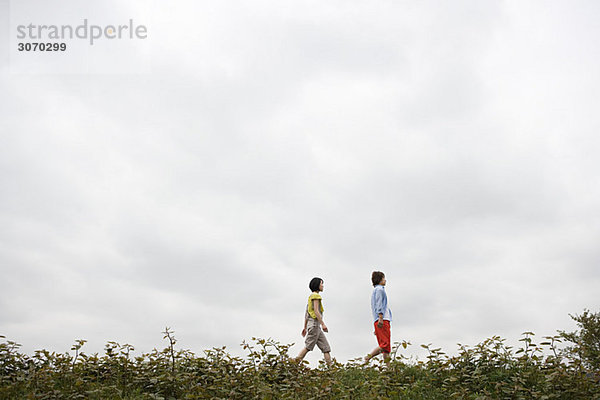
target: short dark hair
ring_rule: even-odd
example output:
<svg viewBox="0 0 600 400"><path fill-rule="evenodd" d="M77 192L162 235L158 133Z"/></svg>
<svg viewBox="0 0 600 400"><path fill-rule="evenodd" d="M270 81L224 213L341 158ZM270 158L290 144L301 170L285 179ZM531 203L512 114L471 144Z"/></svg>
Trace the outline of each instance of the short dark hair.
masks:
<svg viewBox="0 0 600 400"><path fill-rule="evenodd" d="M317 291L319 291L320 285L323 279L316 277L310 281L309 286L310 290L314 292Z"/></svg>
<svg viewBox="0 0 600 400"><path fill-rule="evenodd" d="M385 275L383 272L379 271L373 271L371 279L372 279L372 283L374 287L375 286L379 284L385 276Z"/></svg>

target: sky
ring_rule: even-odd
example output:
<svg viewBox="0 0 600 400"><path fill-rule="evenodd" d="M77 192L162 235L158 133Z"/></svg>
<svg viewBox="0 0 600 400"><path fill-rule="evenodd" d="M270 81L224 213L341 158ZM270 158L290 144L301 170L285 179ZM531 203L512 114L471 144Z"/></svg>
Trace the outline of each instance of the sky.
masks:
<svg viewBox="0 0 600 400"><path fill-rule="evenodd" d="M600 115L600 3L593 1L254 1L113 1L91 4L73 1L1 1L0 53L0 334L20 343L25 353L44 348L64 353L78 339L89 340L83 350L100 353L107 341L133 344L140 353L167 346L160 334L167 326L174 330L180 347L202 354L202 350L225 345L232 353L243 354L239 344L256 336L290 344L292 357L304 346L301 331L311 277L324 279L323 305L333 357L342 362L364 355L375 347L370 308L372 270L386 273L388 299L393 313L392 340L412 342L404 356L423 357L419 345L431 343L452 354L458 343L473 345L496 334L516 343L525 330L542 336L577 327L568 315L599 310L600 266ZM17 24L79 24L86 18L99 25L134 21L147 27L146 39L100 40L92 46L86 40L68 39L65 53L17 53ZM313 367L322 356L317 349L307 357Z"/></svg>

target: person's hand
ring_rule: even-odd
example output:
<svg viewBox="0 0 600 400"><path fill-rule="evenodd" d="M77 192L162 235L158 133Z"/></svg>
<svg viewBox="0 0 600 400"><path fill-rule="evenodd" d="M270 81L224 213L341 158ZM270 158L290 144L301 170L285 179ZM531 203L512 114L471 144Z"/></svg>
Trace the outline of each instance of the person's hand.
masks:
<svg viewBox="0 0 600 400"><path fill-rule="evenodd" d="M328 332L328 330L327 326L323 323L322 324L322 329L324 332Z"/></svg>
<svg viewBox="0 0 600 400"><path fill-rule="evenodd" d="M301 335L302 333L302 337L305 337L307 332L305 327L304 330L303 328Z"/></svg>
<svg viewBox="0 0 600 400"><path fill-rule="evenodd" d="M377 326L380 328L384 327L383 326L383 320L380 319L378 322Z"/></svg>

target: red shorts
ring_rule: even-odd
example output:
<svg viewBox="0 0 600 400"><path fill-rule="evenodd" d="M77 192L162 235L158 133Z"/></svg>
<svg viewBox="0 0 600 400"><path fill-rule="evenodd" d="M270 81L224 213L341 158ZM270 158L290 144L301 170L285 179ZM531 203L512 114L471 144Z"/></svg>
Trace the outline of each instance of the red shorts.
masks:
<svg viewBox="0 0 600 400"><path fill-rule="evenodd" d="M384 352L389 353L391 352L391 344L390 346L391 335L390 322L386 320L383 321L383 326L381 327L378 326L378 321L374 321L375 333L379 346Z"/></svg>

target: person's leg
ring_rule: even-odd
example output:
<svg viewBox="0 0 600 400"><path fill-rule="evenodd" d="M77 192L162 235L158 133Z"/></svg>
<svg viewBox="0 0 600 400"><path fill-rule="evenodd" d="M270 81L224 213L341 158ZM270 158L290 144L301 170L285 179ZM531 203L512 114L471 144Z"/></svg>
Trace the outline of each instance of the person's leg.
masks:
<svg viewBox="0 0 600 400"><path fill-rule="evenodd" d="M391 360L390 355L390 353L388 352L382 351L385 364L389 366L390 360Z"/></svg>
<svg viewBox="0 0 600 400"><path fill-rule="evenodd" d="M318 328L309 322L306 335L305 342L305 346L298 355L295 360L300 361L305 357L308 352L313 350L314 347L317 342L318 336Z"/></svg>
<svg viewBox="0 0 600 400"><path fill-rule="evenodd" d="M326 337L325 336L324 332L319 328L319 335L317 339L317 343L316 343L319 348L323 353L325 360L328 365L332 362L330 353L331 349Z"/></svg>
<svg viewBox="0 0 600 400"><path fill-rule="evenodd" d="M378 342L378 346L370 353L364 358L366 364L371 360L370 359L382 353L383 353L383 357L386 364L389 363L390 357L390 326L389 321L384 320L382 327L379 327L377 321L374 322L375 335Z"/></svg>
<svg viewBox="0 0 600 400"><path fill-rule="evenodd" d="M391 326L389 321L384 320L384 325L381 330L382 342L380 345L383 355L384 361L388 366L391 359L390 357L391 347Z"/></svg>
<svg viewBox="0 0 600 400"><path fill-rule="evenodd" d="M378 346L370 353L364 358L365 362L369 362L371 358L372 358L378 355L382 352L382 349Z"/></svg>
<svg viewBox="0 0 600 400"><path fill-rule="evenodd" d="M305 346L299 353L297 357L295 359L296 361L300 361L303 360L303 359L309 351Z"/></svg>

